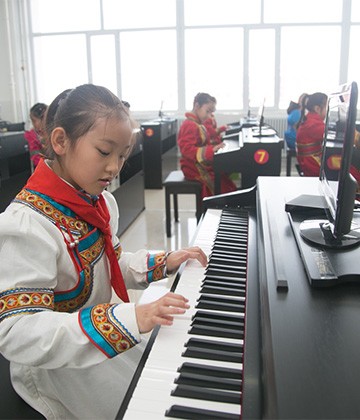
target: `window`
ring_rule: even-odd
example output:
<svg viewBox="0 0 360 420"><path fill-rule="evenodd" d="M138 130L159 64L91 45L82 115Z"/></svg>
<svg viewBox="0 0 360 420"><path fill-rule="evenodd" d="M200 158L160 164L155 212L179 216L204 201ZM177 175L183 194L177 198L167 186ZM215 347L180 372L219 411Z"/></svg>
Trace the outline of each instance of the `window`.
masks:
<svg viewBox="0 0 360 420"><path fill-rule="evenodd" d="M98 0L63 0L59 1L39 0L31 0L31 21L33 33L48 33L93 30L100 30L100 8Z"/></svg>
<svg viewBox="0 0 360 420"><path fill-rule="evenodd" d="M106 0L102 0L104 19L104 29L147 28L167 27L171 26L175 27L176 23L176 19L175 0Z"/></svg>
<svg viewBox="0 0 360 420"><path fill-rule="evenodd" d="M321 22L325 23L330 22L340 22L342 17L342 0L303 0L296 4L292 1L286 0L264 0L264 22L269 23L317 23Z"/></svg>
<svg viewBox="0 0 360 420"><path fill-rule="evenodd" d="M65 89L72 88L88 82L88 67L86 51L86 39L84 35L58 35L52 36L35 37L34 41L34 51L37 94L38 101L50 104L55 97Z"/></svg>
<svg viewBox="0 0 360 420"><path fill-rule="evenodd" d="M220 0L184 0L185 21L185 25L191 26L198 25L220 25L252 23L260 23L260 10L261 0L251 0L251 7L249 7L249 1L247 0Z"/></svg>
<svg viewBox="0 0 360 420"><path fill-rule="evenodd" d="M275 31L272 29L257 29L250 31L249 40L249 103L250 107L257 107L261 104L265 97L265 106L274 107L275 77Z"/></svg>
<svg viewBox="0 0 360 420"><path fill-rule="evenodd" d="M156 115L162 105L163 111L181 115L192 107L194 95L200 91L208 92L217 98L217 110L227 112L246 112L249 106L256 109L264 98L268 113L286 109L290 99L296 100L302 92L329 91L344 81L345 74L359 82L357 67L357 40L360 36L360 0L304 0L296 5L288 0L136 0L61 0L29 0L19 3L24 5L24 14L29 20L31 51L35 87L29 89L36 93L29 103L36 101L50 101L63 89L90 82L106 86L120 97L130 102L132 111ZM30 5L30 13L27 13L26 5Z"/></svg>
<svg viewBox="0 0 360 420"><path fill-rule="evenodd" d="M340 55L340 49L341 33L340 26L297 26L295 27L283 27L281 35L281 56L280 79L280 108L286 108L290 99L297 99L303 92L310 93L321 91L326 93L333 90L339 83ZM314 39L319 40L318 45L314 45Z"/></svg>
<svg viewBox="0 0 360 420"><path fill-rule="evenodd" d="M177 69L176 30L160 30L158 31L143 31L125 32L121 33L120 39L122 94L122 98L130 103L133 111L159 110L162 102L164 110L176 110L178 101L177 94Z"/></svg>
<svg viewBox="0 0 360 420"><path fill-rule="evenodd" d="M239 28L230 28L228 29L190 29L185 31L185 69L186 91L186 108L191 110L194 96L199 92L206 92L216 97L218 109L242 109L243 93L243 31Z"/></svg>
<svg viewBox="0 0 360 420"><path fill-rule="evenodd" d="M117 86L116 63L116 56L115 39L114 35L99 35L91 37L91 82L95 84L104 86L111 90L113 93L117 94L118 90Z"/></svg>

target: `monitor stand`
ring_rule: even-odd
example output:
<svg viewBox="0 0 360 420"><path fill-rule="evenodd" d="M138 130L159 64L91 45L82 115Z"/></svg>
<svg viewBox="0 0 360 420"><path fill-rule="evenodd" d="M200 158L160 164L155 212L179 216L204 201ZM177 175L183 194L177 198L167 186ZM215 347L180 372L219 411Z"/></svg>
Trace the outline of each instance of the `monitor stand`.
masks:
<svg viewBox="0 0 360 420"><path fill-rule="evenodd" d="M354 225L349 233L338 238L333 236L331 223L325 219L309 219L302 222L299 227L300 236L314 245L337 250L350 248L360 244L360 232L357 230L359 226Z"/></svg>

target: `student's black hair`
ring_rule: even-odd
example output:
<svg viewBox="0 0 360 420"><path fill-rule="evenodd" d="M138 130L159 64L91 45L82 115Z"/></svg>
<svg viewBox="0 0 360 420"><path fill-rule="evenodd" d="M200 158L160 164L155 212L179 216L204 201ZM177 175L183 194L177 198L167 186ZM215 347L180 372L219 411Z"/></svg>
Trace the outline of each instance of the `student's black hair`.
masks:
<svg viewBox="0 0 360 420"><path fill-rule="evenodd" d="M43 118L48 107L46 104L42 103L35 103L30 109L30 117L34 117L40 119L42 119Z"/></svg>
<svg viewBox="0 0 360 420"><path fill-rule="evenodd" d="M216 104L216 98L212 96L207 93L199 92L195 97L193 103L194 108L195 106L195 104L198 103L200 107L205 104L209 103L213 103Z"/></svg>
<svg viewBox="0 0 360 420"><path fill-rule="evenodd" d="M59 94L50 105L47 111L45 125L48 139L50 139L52 131L57 127L62 127L71 141L75 143L77 139L86 134L93 126L99 118L107 118L116 117L120 121L129 120L132 127L137 126L130 116L129 107L108 89L104 87L91 84L85 84L72 89L68 89ZM51 158L56 157L49 141L48 144L47 156Z"/></svg>
<svg viewBox="0 0 360 420"><path fill-rule="evenodd" d="M302 99L301 108L301 116L298 123L297 122L297 127L305 121L306 121L306 113L305 115L306 110L310 112L313 112L316 106L320 106L321 107L326 105L328 97L325 93L320 92L316 92L310 95L304 95Z"/></svg>

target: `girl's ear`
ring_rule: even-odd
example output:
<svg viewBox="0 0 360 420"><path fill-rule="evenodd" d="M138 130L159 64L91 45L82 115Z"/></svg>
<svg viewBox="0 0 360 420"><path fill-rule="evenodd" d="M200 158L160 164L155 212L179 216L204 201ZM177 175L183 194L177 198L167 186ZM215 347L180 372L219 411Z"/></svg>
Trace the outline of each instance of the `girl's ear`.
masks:
<svg viewBox="0 0 360 420"><path fill-rule="evenodd" d="M50 141L53 149L56 154L56 155L60 155L60 156L65 154L69 140L64 129L61 127L56 127L52 132L51 134Z"/></svg>

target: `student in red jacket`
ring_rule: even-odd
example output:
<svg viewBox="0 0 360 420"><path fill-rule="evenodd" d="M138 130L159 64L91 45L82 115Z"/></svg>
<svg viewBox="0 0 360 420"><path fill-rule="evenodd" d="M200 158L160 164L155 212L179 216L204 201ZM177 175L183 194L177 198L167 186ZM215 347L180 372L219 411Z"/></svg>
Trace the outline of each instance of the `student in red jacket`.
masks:
<svg viewBox="0 0 360 420"><path fill-rule="evenodd" d="M202 183L202 197L210 196L214 194L214 182L215 176L213 168L213 163L214 155L220 148L224 147L224 142L212 142L210 134L203 123L212 117L216 109L216 99L206 93L198 93L194 99L192 111L185 114L186 118L180 128L178 135L178 144L181 154L180 165L186 179L198 181ZM237 190L236 186L226 174L222 174L221 181L221 194Z"/></svg>
<svg viewBox="0 0 360 420"><path fill-rule="evenodd" d="M44 119L47 105L42 103L36 103L30 110L30 117L32 124L33 128L31 130L25 131L24 136L27 141L29 146L30 156L34 169L39 162L43 148L44 138Z"/></svg>
<svg viewBox="0 0 360 420"><path fill-rule="evenodd" d="M324 120L326 115L327 103L327 96L325 93L317 92L313 94L303 96L303 105L296 136L296 145L297 159L302 171L305 176L319 176L321 161L321 157L325 124Z"/></svg>

